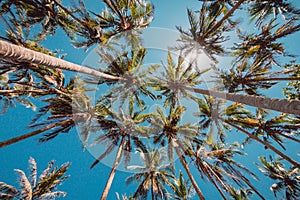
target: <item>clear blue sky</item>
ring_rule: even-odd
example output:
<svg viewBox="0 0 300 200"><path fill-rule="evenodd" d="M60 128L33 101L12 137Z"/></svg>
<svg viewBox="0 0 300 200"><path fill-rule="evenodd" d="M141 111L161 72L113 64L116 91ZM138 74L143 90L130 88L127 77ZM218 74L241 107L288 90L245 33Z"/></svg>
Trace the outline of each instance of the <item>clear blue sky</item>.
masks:
<svg viewBox="0 0 300 200"><path fill-rule="evenodd" d="M75 129L67 134L61 134L56 138L46 143L40 144L37 140L39 137L32 138L28 140L0 149L0 180L12 185L17 185L16 176L13 169L17 168L26 171L28 167L28 160L30 156L34 157L38 164L38 170L44 169L49 161L53 159L57 160L56 165L60 165L68 161L73 162L68 172L71 176L59 189L68 193L64 199L73 200L90 200L99 199L101 194L110 170L106 165L100 164L90 171L89 167L95 158L87 151L83 151L81 142ZM175 25L187 26L187 22L186 8L199 8L199 2L195 0L152 0L155 7L155 17L151 27L164 28L166 33L169 34L175 31ZM35 113L31 110L27 109L22 106L18 106L9 110L5 115L0 115L0 141L31 131L25 128L33 117ZM51 49L63 49L67 55L66 59L75 63L81 64L92 49L87 52L72 47L69 40L62 31L58 31L56 35L47 39L45 46ZM130 191L134 192L135 186L126 187L124 181L129 174L118 170L108 199L116 199L115 192L122 194ZM250 152L245 162L250 163L255 167L252 163L258 162L257 158L258 154L264 147L255 147L251 146L245 150ZM202 189L207 199L218 199L220 198L216 191L212 192L211 187L206 183L199 181L199 185ZM300 52L297 44L299 44L299 33L286 40L289 49L293 52ZM266 199L272 199L274 198L268 188L271 182L266 180L262 175L262 183L255 183L256 186L263 185L267 190L262 193L266 193ZM102 10L102 3L99 1L86 0L87 7L95 11ZM158 35L152 35L145 38L154 40L148 44L156 47L160 44L154 44L155 40L166 44L166 38ZM239 135L235 133L228 133L235 137ZM160 59L152 62L160 63ZM295 0L298 4L300 9L300 2ZM295 149L291 149L295 154ZM194 173L198 176L198 173Z"/></svg>

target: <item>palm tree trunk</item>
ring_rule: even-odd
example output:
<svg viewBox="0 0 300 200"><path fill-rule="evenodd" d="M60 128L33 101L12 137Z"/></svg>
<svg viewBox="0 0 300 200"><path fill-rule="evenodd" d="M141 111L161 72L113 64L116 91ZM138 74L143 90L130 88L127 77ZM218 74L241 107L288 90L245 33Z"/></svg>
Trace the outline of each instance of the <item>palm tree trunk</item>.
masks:
<svg viewBox="0 0 300 200"><path fill-rule="evenodd" d="M124 142L124 136L123 136L119 146L117 152L113 166L109 175L109 179L108 177L107 182L103 191L102 195L100 199L102 200L106 200L110 189L115 175L116 170L120 162L122 155L123 146Z"/></svg>
<svg viewBox="0 0 300 200"><path fill-rule="evenodd" d="M241 83L250 83L254 82L269 81L291 81L295 80L299 81L300 79L300 77L289 77L283 78L277 77L279 78L273 77L275 78L260 78L250 79L246 79Z"/></svg>
<svg viewBox="0 0 300 200"><path fill-rule="evenodd" d="M293 100L274 98L270 98L266 97L258 96L243 94L238 94L222 92L215 91L211 90L207 90L195 88L187 87L183 87L183 89L197 93L211 96L236 102L260 108L268 109L291 114L300 115L300 101L298 100Z"/></svg>
<svg viewBox="0 0 300 200"><path fill-rule="evenodd" d="M152 200L156 200L154 198L154 183L153 178L154 178L152 175L151 186L151 194Z"/></svg>
<svg viewBox="0 0 300 200"><path fill-rule="evenodd" d="M213 184L216 188L224 200L228 200L227 199L225 195L219 186L213 178L211 174L210 176L210 173L211 172L215 178L226 188L226 187L223 182L214 172L207 164L205 165L206 164L201 162L203 161L200 161L196 163L198 166L198 170L201 174L201 170L206 174L208 178ZM206 171L208 170L207 169L210 171L210 172Z"/></svg>
<svg viewBox="0 0 300 200"><path fill-rule="evenodd" d="M251 183L245 176L244 177L240 171L235 169L230 163L226 163L228 167L242 179L256 194L263 200L265 200L264 196L261 194L260 193Z"/></svg>
<svg viewBox="0 0 300 200"><path fill-rule="evenodd" d="M205 200L204 196L203 195L194 178L190 171L190 170L181 152L180 151L178 146L175 146L175 149L178 156L181 162L181 163L185 169L193 186L197 193L200 199L201 200Z"/></svg>
<svg viewBox="0 0 300 200"><path fill-rule="evenodd" d="M7 141L0 142L0 148L2 148L9 145L19 142L26 139L34 136L51 129L55 127L62 126L66 124L74 122L73 121L73 119L69 119L60 122L51 124L45 127L40 129L27 134L22 135L17 137L6 140Z"/></svg>
<svg viewBox="0 0 300 200"><path fill-rule="evenodd" d="M286 160L292 164L296 167L300 168L300 164L294 160L271 145L269 143L262 140L258 137L252 134L240 127L232 123L228 120L227 120L220 118L219 119L231 126L235 128L240 131L241 131L247 135L252 139L253 139L262 144L276 153Z"/></svg>
<svg viewBox="0 0 300 200"><path fill-rule="evenodd" d="M219 20L221 21L218 21L205 35L204 37L203 35L204 38L220 26L221 26L223 22L231 16L235 11L236 10L241 6L241 4L245 2L247 0L239 0L229 11L227 14L222 17L223 18Z"/></svg>
<svg viewBox="0 0 300 200"><path fill-rule="evenodd" d="M38 52L19 46L0 40L0 58L6 60L10 60L20 62L28 63L32 63L46 66L46 67L71 71L87 74L96 77L112 80L122 80L122 78L117 77L103 73L88 67L78 65L58 58Z"/></svg>

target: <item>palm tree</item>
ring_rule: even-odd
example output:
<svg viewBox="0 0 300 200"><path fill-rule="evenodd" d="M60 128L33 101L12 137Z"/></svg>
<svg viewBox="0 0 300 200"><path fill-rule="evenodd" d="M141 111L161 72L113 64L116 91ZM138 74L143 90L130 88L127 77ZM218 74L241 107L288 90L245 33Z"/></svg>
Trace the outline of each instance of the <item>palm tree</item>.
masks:
<svg viewBox="0 0 300 200"><path fill-rule="evenodd" d="M190 144L191 141L198 142L197 137L198 132L196 126L192 125L189 123L184 124L180 124L180 119L184 111L185 110L183 106L178 106L178 107L171 109L169 116L166 116L162 110L157 106L157 113L152 113L151 117L152 119L151 121L152 129L151 131L154 136L154 144L160 144L164 147L167 139L167 143L168 155L171 165L173 165L174 161L174 149L179 158L181 163L188 175L190 180L198 195L200 199L205 199L193 176L190 170L186 160L184 156L185 152L189 150Z"/></svg>
<svg viewBox="0 0 300 200"><path fill-rule="evenodd" d="M102 48L99 49L98 53L101 58L101 62L107 66L101 71L104 73L115 77L119 77L119 80L112 80L103 82L96 79L95 83L101 84L104 83L112 88L106 93L106 97L110 98L112 100L111 104L116 101L120 101L120 106L122 106L124 102L131 95L134 97L139 106L140 105L144 104L140 97L141 95L155 99L155 95L148 89L148 76L152 74L158 66L154 65L147 68L143 66L145 57L147 52L143 46L140 46L137 48L130 46L130 50L125 49L121 51L116 49L109 51ZM93 77L92 79L89 81L93 81Z"/></svg>
<svg viewBox="0 0 300 200"><path fill-rule="evenodd" d="M285 51L285 49L282 43L278 42L278 39L280 39L296 32L300 30L300 25L296 23L296 19L292 19L286 22L279 27L275 30L273 29L277 26L274 23L275 19L271 20L261 28L261 33L253 34L248 34L242 33L239 29L237 32L238 36L242 41L242 43L237 43L233 48L232 56L235 56L236 61L234 62L239 63L239 61L245 62L249 61L250 58L255 64L252 65L256 66L256 62L259 66L266 62L271 62L279 66L279 64L274 57L278 54L285 55L289 55Z"/></svg>
<svg viewBox="0 0 300 200"><path fill-rule="evenodd" d="M140 156L144 164L143 166L136 165L134 166L128 166L128 169L139 170L131 176L126 179L126 184L129 184L136 180L139 184L137 189L132 198L138 198L147 199L148 193L150 190L152 200L159 199L168 199L167 192L165 188L165 183L169 183L169 180L174 178L172 169L166 164L166 160L164 154L165 154L163 148L157 149L149 152L147 148L145 152L138 150L140 152Z"/></svg>
<svg viewBox="0 0 300 200"><path fill-rule="evenodd" d="M252 18L250 19L255 20L256 20L256 25L261 25L268 16L273 14L274 18L277 18L278 15L282 15L280 16L285 20L288 18L298 17L300 13L300 10L296 9L295 8L292 4L292 3L285 1L272 0L268 1L259 0L257 1L250 1L250 6L248 10Z"/></svg>
<svg viewBox="0 0 300 200"><path fill-rule="evenodd" d="M223 7L221 6L214 7L216 10L211 10L209 6L206 5L206 0L202 5L200 12L198 17L195 12L188 9L188 15L189 19L190 27L189 31L185 31L179 26L177 28L182 35L178 41L182 43L177 49L183 50L188 53L194 49L199 50L199 49L206 53L212 60L216 61L214 55L221 55L225 53L225 51L222 46L222 43L226 41L228 38L222 34L231 30L236 26L236 22L232 22L229 18L241 5L246 0L240 0L218 21L219 17L223 14Z"/></svg>
<svg viewBox="0 0 300 200"><path fill-rule="evenodd" d="M177 64L175 64L170 51L169 50L167 58L167 65L162 65L164 70L158 75L154 77L149 77L149 86L153 88L155 91L159 92L166 97L163 104L165 108L171 106L171 111L176 105L176 101L180 106L181 97L189 99L197 100L196 96L193 95L192 92L185 90L184 87L194 87L198 86L203 82L199 78L206 72L210 70L210 68L195 71L193 63L185 63L184 56L178 56Z"/></svg>
<svg viewBox="0 0 300 200"><path fill-rule="evenodd" d="M27 179L25 172L21 170L17 169L14 170L20 175L19 183L21 188L19 189L16 188L3 182L0 182L0 198L9 200L16 199L32 200L35 199L55 199L66 195L66 192L60 191L56 191L57 186L59 185L68 178L65 174L69 167L71 163L64 163L61 167L57 168L57 167L52 168L55 161L48 162L48 166L37 179L37 165L34 159L30 157L29 162L29 167L30 175Z"/></svg>
<svg viewBox="0 0 300 200"><path fill-rule="evenodd" d="M70 131L74 127L77 125L82 128L81 133L84 137L84 144L87 141L89 133L88 129L91 125L93 118L93 114L91 106L89 102L90 101L86 94L85 94L87 90L83 84L79 82L75 79L71 79L69 83L58 92L57 91L56 96L51 96L44 100L48 105L41 108L36 116L31 123L30 128L38 128L38 130L0 142L0 148L7 146L42 133L46 133L43 138L40 139L41 142L44 142L54 138L61 132L66 133ZM41 122L37 121L44 116L48 117Z"/></svg>
<svg viewBox="0 0 300 200"><path fill-rule="evenodd" d="M178 179L175 179L171 182L167 184L172 188L173 194L169 194L170 197L176 200L187 200L193 196L195 191L194 190L189 180L184 180L182 171L180 170L179 176Z"/></svg>
<svg viewBox="0 0 300 200"><path fill-rule="evenodd" d="M0 40L0 57L5 60L10 60L27 63L34 63L39 65L43 65L50 68L59 68L59 69L71 71L78 72L106 79L119 80L120 78L105 74L90 68L82 66L72 63L65 61L61 59L38 52L19 46L11 44L7 42Z"/></svg>
<svg viewBox="0 0 300 200"><path fill-rule="evenodd" d="M230 130L230 127L242 132L246 134L250 138L262 144L266 147L270 149L288 161L296 166L299 166L299 163L294 160L267 142L260 139L257 135L253 134L246 130L248 128L252 128L254 127L249 125L253 124L254 126L258 121L252 117L251 113L244 108L241 104L234 104L222 110L221 106L217 109L211 106L221 105L216 100L215 104L211 98L211 101L206 104L205 101L199 100L199 109L200 113L195 114L202 118L200 122L200 128L206 128L214 122L216 123L218 128L218 132L222 134L222 129ZM210 142L208 144L212 143L212 134L209 134L206 140Z"/></svg>
<svg viewBox="0 0 300 200"><path fill-rule="evenodd" d="M241 125L245 127L251 128L255 129L253 133L257 136L262 136L264 140L270 143L269 139L273 139L276 142L285 150L283 138L284 139L288 139L295 142L300 142L300 140L294 136L298 136L299 124L299 119L296 118L292 116L285 114L281 114L277 116L275 116L271 118L268 117L268 112L262 109L257 109L256 111L256 115L251 122L252 123L248 123L247 120L244 122L241 121Z"/></svg>
<svg viewBox="0 0 300 200"><path fill-rule="evenodd" d="M286 169L284 168L284 164L279 160L274 160L270 155L270 162L268 162L264 156L261 156L260 159L262 166L259 166L259 168L264 174L266 176L276 181L270 188L273 192L276 198L278 192L282 190L285 190L285 198L288 199L298 199L300 195L300 184L299 171L299 167L293 166L289 168L291 169Z"/></svg>
<svg viewBox="0 0 300 200"><path fill-rule="evenodd" d="M106 199L113 181L117 167L118 167L121 161L122 156L124 156L124 162L126 167L130 159L130 155L134 144L138 148L145 150L146 148L142 140L143 136L145 138L149 137L148 134L148 128L142 125L149 118L149 114L142 112L146 109L144 108L137 111L134 110L134 98L129 98L128 106L125 113L123 110L123 108L119 107L119 113L116 113L110 109L104 104L100 102L96 105L96 109L97 123L92 129L105 131L99 136L95 140L93 146L101 142L109 145L108 146L107 149L101 154L91 166L91 169L116 148L114 147L118 147L114 162L109 176L101 197L102 200Z"/></svg>
<svg viewBox="0 0 300 200"><path fill-rule="evenodd" d="M215 87L221 90L225 90L231 93L245 92L246 94L253 95L259 95L259 90L264 90L269 89L273 86L279 81L283 81L294 80L294 78L290 77L276 77L280 74L275 73L271 73L271 68L270 64L262 65L258 64L254 66L254 64L250 65L246 62L238 64L227 71L223 70L219 68L215 68L216 75L214 81L219 85Z"/></svg>

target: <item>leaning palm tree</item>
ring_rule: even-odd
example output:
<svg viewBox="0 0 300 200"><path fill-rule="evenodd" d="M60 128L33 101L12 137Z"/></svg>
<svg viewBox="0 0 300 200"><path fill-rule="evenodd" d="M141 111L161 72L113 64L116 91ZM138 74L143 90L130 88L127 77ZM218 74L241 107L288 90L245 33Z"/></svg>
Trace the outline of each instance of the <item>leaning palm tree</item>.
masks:
<svg viewBox="0 0 300 200"><path fill-rule="evenodd" d="M120 78L107 75L105 74L93 69L65 61L61 59L38 52L19 46L11 44L7 42L0 40L0 58L4 60L11 60L26 63L34 63L39 65L43 65L50 68L58 68L64 70L78 72L82 73L87 74L101 78L117 80Z"/></svg>
<svg viewBox="0 0 300 200"><path fill-rule="evenodd" d="M139 170L131 176L127 178L126 183L129 184L133 182L133 181L137 181L139 184L137 189L133 196L135 198L147 199L148 194L150 191L152 200L163 199L168 199L167 192L165 188L165 183L169 183L169 180L174 178L172 169L170 167L166 162L163 148L159 149L156 149L150 152L147 148L145 152L139 150L141 158L144 164L143 166L136 165L134 166L128 166L128 169Z"/></svg>
<svg viewBox="0 0 300 200"><path fill-rule="evenodd" d="M270 162L268 162L266 158L262 156L261 155L260 160L263 166L259 166L259 168L264 174L266 176L276 181L270 188L273 192L276 198L278 192L284 190L285 190L285 198L288 199L295 199L293 200L299 199L300 195L300 186L299 167L291 166L290 169L285 169L283 164L279 159L275 160L270 156Z"/></svg>
<svg viewBox="0 0 300 200"><path fill-rule="evenodd" d="M30 158L29 160L30 172L31 173L29 177L27 177L23 170L15 169L20 177L19 181L20 185L20 189L18 189L13 186L7 184L3 182L0 182L0 198L8 200L19 199L30 200L39 199L43 200L50 199L55 199L66 195L66 192L60 191L56 191L58 185L59 185L68 178L65 174L69 167L71 163L64 163L61 167L57 168L57 167L52 168L55 161L49 162L48 166L37 179L37 165L34 159Z"/></svg>
<svg viewBox="0 0 300 200"><path fill-rule="evenodd" d="M0 148L7 146L42 133L45 135L39 141L44 142L50 140L56 137L60 132L66 133L68 132L77 125L81 128L81 132L84 138L84 145L88 138L89 132L88 130L91 125L93 118L92 107L91 109L90 100L86 94L87 88L75 78L76 79L71 79L69 83L64 87L59 90L54 90L57 92L52 95L50 94L43 94L51 96L43 100L47 105L39 109L39 112L33 120L29 126L29 128L38 129L34 131L23 135L22 135L0 142Z"/></svg>

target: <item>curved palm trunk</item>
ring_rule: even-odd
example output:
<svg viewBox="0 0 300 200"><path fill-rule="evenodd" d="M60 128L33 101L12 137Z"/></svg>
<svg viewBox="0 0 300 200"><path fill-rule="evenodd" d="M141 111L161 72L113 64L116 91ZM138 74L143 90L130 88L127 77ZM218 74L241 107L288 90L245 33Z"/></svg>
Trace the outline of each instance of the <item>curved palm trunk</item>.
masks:
<svg viewBox="0 0 300 200"><path fill-rule="evenodd" d="M64 70L77 72L87 74L96 77L112 80L122 80L122 78L117 77L100 72L91 68L86 67L75 64L55 57L38 52L19 46L0 40L0 58L5 60L9 60L27 63L32 63L40 65L43 65L50 68L58 68Z"/></svg>
<svg viewBox="0 0 300 200"><path fill-rule="evenodd" d="M266 97L258 96L243 94L238 94L222 92L215 91L211 90L207 90L195 88L187 87L183 87L183 89L197 93L211 96L236 102L260 108L268 109L291 114L300 115L300 101L298 100L293 100L274 98L270 98Z"/></svg>
<svg viewBox="0 0 300 200"><path fill-rule="evenodd" d="M273 78L271 77L269 78L258 78L250 79L246 79L241 83L250 83L254 82L269 81L291 81L298 80L299 82L300 78L300 77L288 77L284 78L280 77L282 78L278 77L279 78L273 77Z"/></svg>
<svg viewBox="0 0 300 200"><path fill-rule="evenodd" d="M194 178L190 171L190 170L182 154L181 154L178 146L176 146L174 147L179 158L181 162L181 163L185 169L193 186L197 193L200 199L201 200L205 200L204 196L203 195Z"/></svg>
<svg viewBox="0 0 300 200"><path fill-rule="evenodd" d="M40 129L27 134L22 135L17 137L6 140L7 141L0 142L0 148L2 148L9 145L19 142L26 139L34 136L51 129L55 127L61 126L65 125L69 123L73 123L73 119L69 119L60 122L51 124L45 127Z"/></svg>
<svg viewBox="0 0 300 200"><path fill-rule="evenodd" d="M121 157L122 157L122 153L124 141L124 136L123 136L120 144L118 148L117 152L113 166L109 175L109 179L108 177L107 182L104 189L101 197L100 200L106 200L107 197L113 181L115 174L117 168L120 163Z"/></svg>
<svg viewBox="0 0 300 200"><path fill-rule="evenodd" d="M219 119L231 126L235 128L240 131L241 131L247 135L252 139L253 139L258 142L262 144L276 153L289 162L295 166L299 168L300 168L300 164L291 158L274 147L267 142L266 142L262 140L256 136L252 134L238 126L234 124L227 120L221 118Z"/></svg>

